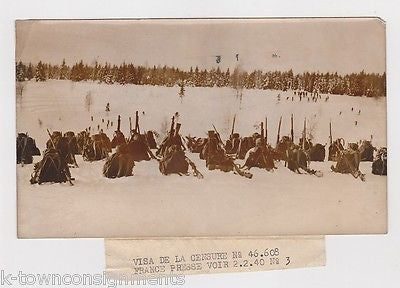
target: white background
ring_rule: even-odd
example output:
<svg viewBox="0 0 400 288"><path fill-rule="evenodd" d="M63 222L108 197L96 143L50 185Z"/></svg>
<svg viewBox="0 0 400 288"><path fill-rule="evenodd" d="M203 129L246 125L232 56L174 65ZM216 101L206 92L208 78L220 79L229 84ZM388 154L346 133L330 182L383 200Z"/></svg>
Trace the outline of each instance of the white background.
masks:
<svg viewBox="0 0 400 288"><path fill-rule="evenodd" d="M14 29L14 19L55 18L118 18L151 17L264 17L317 16L378 16L385 20L387 25L388 125L389 169L388 181L389 231L388 235L378 236L328 236L326 240L327 258L327 267L282 271L194 276L186 277L186 287L305 287L309 288L334 287L377 287L396 288L400 287L400 177L398 173L400 169L400 132L398 115L400 106L400 3L396 1L349 0L279 1L207 1L203 0L191 1L152 1L148 0L136 1L67 1L11 1L0 0L0 141L1 146L0 183L0 268L8 273L17 273L21 270L26 273L102 273L104 265L103 239L58 240L16 240L15 141L14 49L15 42Z"/></svg>

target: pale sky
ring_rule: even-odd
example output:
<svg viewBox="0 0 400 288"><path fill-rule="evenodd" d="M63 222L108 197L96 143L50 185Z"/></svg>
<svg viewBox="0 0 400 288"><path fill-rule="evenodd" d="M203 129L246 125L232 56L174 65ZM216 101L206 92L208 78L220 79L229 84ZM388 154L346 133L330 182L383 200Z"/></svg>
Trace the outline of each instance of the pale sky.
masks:
<svg viewBox="0 0 400 288"><path fill-rule="evenodd" d="M36 63L40 60L54 64L61 63L64 57L69 65L81 60L91 65L95 61L117 64L124 62L150 66L165 65L188 69L192 66L202 68L218 67L222 69L233 68L238 65L248 71L259 69L264 71L292 69L296 72L310 71L348 73L361 71L383 73L385 69L385 26L379 19L364 19L360 18L348 19L333 18L335 19L248 19L234 20L230 19L206 20L67 20L16 21L16 60ZM221 55L221 62L217 64L215 55ZM239 62L236 61L236 53L239 53ZM274 53L279 57L272 57Z"/></svg>

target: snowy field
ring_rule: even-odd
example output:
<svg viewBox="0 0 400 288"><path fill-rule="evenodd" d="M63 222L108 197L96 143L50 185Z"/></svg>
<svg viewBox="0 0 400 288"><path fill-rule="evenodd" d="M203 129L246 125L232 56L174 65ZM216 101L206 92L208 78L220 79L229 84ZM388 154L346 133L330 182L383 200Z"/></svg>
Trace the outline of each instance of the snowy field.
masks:
<svg viewBox="0 0 400 288"><path fill-rule="evenodd" d="M229 173L207 170L204 161L189 153L190 157L204 175L204 179L174 175L162 176L155 161L136 163L133 178L107 179L101 174L104 161L84 162L81 156L77 156L79 167L70 169L76 185L58 184L30 185L29 181L34 165L17 166L18 196L18 232L20 237L73 237L194 236L311 234L366 233L386 232L386 177L371 175L371 163L362 163L361 169L366 175L366 183L350 176L330 172L331 162L311 163L311 168L321 170L325 175L320 178L309 175L297 175L278 163L278 168L273 174L254 167L251 171L254 175L251 180ZM371 138L375 147L386 146L386 99L330 95L329 101L325 102L326 94L316 103L297 99L291 91L244 90L241 104L232 88L199 88L185 87L185 95L182 100L178 97L179 87L126 86L51 80L42 83L31 82L25 83L22 95L17 95L17 132L28 132L42 152L48 137L46 129L78 132L90 126L96 131L98 124L110 138L116 128L117 114L122 116L121 130L128 136L129 125L128 116L134 121L135 110L139 111L141 130L154 130L163 135L169 127L172 115L178 111L182 134L204 137L214 124L225 141L230 132L233 118L236 113L236 131L245 136L260 131L259 122L268 117L268 141L275 144L279 118L282 116L281 136L290 134L290 114L294 114L296 143L301 135L304 117L307 117L307 128L314 138L313 142L328 143L330 120L334 139L341 137L350 142ZM87 97L93 100L89 110L85 103ZM107 120L114 121L114 127L106 127ZM111 112L105 112L106 102L110 103ZM34 162L40 161L41 157L35 157ZM276 100L281 93L281 101Z"/></svg>

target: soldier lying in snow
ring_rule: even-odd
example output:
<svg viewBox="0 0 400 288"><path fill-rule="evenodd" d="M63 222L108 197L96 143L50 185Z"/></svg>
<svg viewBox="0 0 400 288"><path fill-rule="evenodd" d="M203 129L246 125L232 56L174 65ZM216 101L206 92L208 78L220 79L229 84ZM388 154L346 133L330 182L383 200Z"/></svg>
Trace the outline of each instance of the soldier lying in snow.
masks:
<svg viewBox="0 0 400 288"><path fill-rule="evenodd" d="M200 138L190 136L186 136L187 142L187 146L189 151L193 153L201 153L202 150L208 139L199 137Z"/></svg>
<svg viewBox="0 0 400 288"><path fill-rule="evenodd" d="M54 182L59 183L69 181L72 186L71 176L69 169L64 159L61 155L59 151L54 148L48 148L44 153L42 160L34 165L34 170L31 176L30 184L34 184L36 183L40 184L46 182Z"/></svg>
<svg viewBox="0 0 400 288"><path fill-rule="evenodd" d="M291 137L285 136L284 136L278 141L276 146L275 149L277 160L286 160L287 156L287 152L289 148L293 146L294 144L290 138ZM285 161L285 165L286 167L286 163Z"/></svg>
<svg viewBox="0 0 400 288"><path fill-rule="evenodd" d="M176 128L174 130L173 124L174 126L174 122L172 122L171 128L169 133L167 137L164 139L156 153L156 155L162 157L166 151L169 146L175 145L179 146L182 150L186 150L179 132L181 126L180 122L176 124Z"/></svg>
<svg viewBox="0 0 400 288"><path fill-rule="evenodd" d="M116 148L119 145L125 144L126 142L126 140L124 134L120 131L116 130L118 131L115 131L113 138L111 142L111 146L112 148Z"/></svg>
<svg viewBox="0 0 400 288"><path fill-rule="evenodd" d="M286 152L286 157L285 161L287 162L287 166L290 170L299 174L302 174L300 170L301 169L309 174L310 174L314 175L318 177L322 177L322 172L311 169L309 167L310 162L307 153L298 146L299 145L292 144Z"/></svg>
<svg viewBox="0 0 400 288"><path fill-rule="evenodd" d="M51 135L47 129L47 131L49 135L49 139L46 144L47 149L48 148L55 148L59 153L65 163L73 165L74 167L78 167L74 154L76 153L70 149L73 149L72 144L70 147L70 139L62 135L62 133L58 131L54 131Z"/></svg>
<svg viewBox="0 0 400 288"><path fill-rule="evenodd" d="M344 150L345 142L343 138L338 138L340 139L336 139L329 147L328 156L328 161L337 161L338 158L340 154L340 151Z"/></svg>
<svg viewBox="0 0 400 288"><path fill-rule="evenodd" d="M197 169L194 163L186 156L184 151L185 149L179 132L181 125L180 123L177 123L174 130L174 119L171 124L169 135L165 138L157 152L162 158L159 162L159 168L161 173L165 175L173 174L188 175L188 167L190 166L193 171L193 175L199 178L203 178L203 176Z"/></svg>
<svg viewBox="0 0 400 288"><path fill-rule="evenodd" d="M64 137L68 138L67 139L68 144L70 153L73 155L79 154L78 151L79 150L78 146L77 137L76 137L74 132L73 131L69 131L64 133Z"/></svg>
<svg viewBox="0 0 400 288"><path fill-rule="evenodd" d="M203 176L197 169L195 165L185 154L181 146L177 145L173 145L166 148L165 152L162 158L159 163L159 169L161 173L165 175L174 174L185 175L189 175L188 171L189 165L193 171L193 175L199 178L203 178Z"/></svg>
<svg viewBox="0 0 400 288"><path fill-rule="evenodd" d="M82 130L84 131L79 132L76 137L77 141L77 154L78 154L82 155L83 153L84 146L86 146L86 143L90 141L90 133L86 130Z"/></svg>
<svg viewBox="0 0 400 288"><path fill-rule="evenodd" d="M241 159L245 159L246 153L251 149L255 147L256 138L257 139L261 137L262 136L258 133L253 133L253 135L251 136L242 137L239 141L238 148L237 146L236 158ZM233 140L237 142L239 140Z"/></svg>
<svg viewBox="0 0 400 288"><path fill-rule="evenodd" d="M361 159L361 161L367 161L372 162L374 159L373 154L376 149L373 145L372 147L371 141L365 140L363 140L359 148Z"/></svg>
<svg viewBox="0 0 400 288"><path fill-rule="evenodd" d="M380 148L377 153L372 165L372 173L376 175L387 175L387 149L385 148Z"/></svg>
<svg viewBox="0 0 400 288"><path fill-rule="evenodd" d="M108 155L109 152L111 152L111 143L109 139L105 133L99 132L101 133L97 134L91 136L89 141L86 142L83 151L82 155L84 160L87 161L95 161L105 159Z"/></svg>
<svg viewBox="0 0 400 288"><path fill-rule="evenodd" d="M225 148L227 154L237 154L239 149L240 141L241 141L239 133L234 133L230 135L230 138L226 141Z"/></svg>
<svg viewBox="0 0 400 288"><path fill-rule="evenodd" d="M244 168L249 169L253 167L263 168L269 171L276 169L274 162L273 151L272 147L267 144L263 143L263 139L259 138L258 138L255 143L256 146L248 151L245 158L245 164L240 168Z"/></svg>
<svg viewBox="0 0 400 288"><path fill-rule="evenodd" d="M300 138L299 145L299 146L304 148L302 149L307 153L309 160L309 161L313 161L322 162L325 160L325 146L319 143L315 144L314 145L310 139L306 139L304 142L304 147L303 144L303 138Z"/></svg>
<svg viewBox="0 0 400 288"><path fill-rule="evenodd" d="M132 173L134 165L134 161L132 156L128 149L127 144L120 144L117 148L115 153L108 157L103 167L103 175L108 178L116 178L123 177L132 176Z"/></svg>
<svg viewBox="0 0 400 288"><path fill-rule="evenodd" d="M134 161L148 161L151 159L157 159L152 152L149 147L146 138L146 136L142 134L135 133L132 137L127 144L127 148L129 152L132 156Z"/></svg>
<svg viewBox="0 0 400 288"><path fill-rule="evenodd" d="M247 178L252 178L252 174L248 172L242 171L238 165L234 163L233 158L229 157L226 153L222 146L222 142L219 137L220 136L214 132L216 131L209 131L208 133L209 137L206 145L204 146L202 154L203 154L206 161L206 167L210 170L217 169L226 172L234 171L238 174Z"/></svg>
<svg viewBox="0 0 400 288"><path fill-rule="evenodd" d="M19 163L26 164L31 164L33 161L33 156L40 156L40 152L38 148L36 146L35 140L24 133L18 133L18 135L16 141L17 163L18 165Z"/></svg>
<svg viewBox="0 0 400 288"><path fill-rule="evenodd" d="M332 165L331 167L332 171L345 174L351 174L355 178L360 178L360 180L365 181L365 174L361 173L359 169L361 158L360 153L358 149L358 145L354 144L355 143L350 143L348 149L342 150L338 149L338 152L336 157L337 161L336 166Z"/></svg>

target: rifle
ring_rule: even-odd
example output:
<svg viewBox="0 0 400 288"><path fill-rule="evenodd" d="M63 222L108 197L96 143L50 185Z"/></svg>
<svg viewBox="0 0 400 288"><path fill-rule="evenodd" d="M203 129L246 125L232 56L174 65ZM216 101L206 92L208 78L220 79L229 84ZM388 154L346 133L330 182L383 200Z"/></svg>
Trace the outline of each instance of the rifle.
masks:
<svg viewBox="0 0 400 288"><path fill-rule="evenodd" d="M136 111L136 113L135 118L136 116L135 123L135 133L141 134L140 133L139 124L139 120L138 111Z"/></svg>
<svg viewBox="0 0 400 288"><path fill-rule="evenodd" d="M219 133L213 123L212 125L215 132L216 132L217 138L221 145L223 145L223 143Z"/></svg>
<svg viewBox="0 0 400 288"><path fill-rule="evenodd" d="M118 116L117 131L120 131L121 117L119 114Z"/></svg>
<svg viewBox="0 0 400 288"><path fill-rule="evenodd" d="M268 121L266 116L265 121L265 142L268 143Z"/></svg>
<svg viewBox="0 0 400 288"><path fill-rule="evenodd" d="M278 144L280 139L280 133L281 125L282 117L281 115L279 122L278 129L277 140L276 144Z"/></svg>
<svg viewBox="0 0 400 288"><path fill-rule="evenodd" d="M129 117L129 125L130 129L129 130L131 135L132 133L132 124L131 117Z"/></svg>
<svg viewBox="0 0 400 288"><path fill-rule="evenodd" d="M294 144L294 137L293 122L293 113L291 116L291 139Z"/></svg>
<svg viewBox="0 0 400 288"><path fill-rule="evenodd" d="M262 121L260 125L261 125L261 138L263 142L265 140L264 135L264 125L263 127L264 123Z"/></svg>
<svg viewBox="0 0 400 288"><path fill-rule="evenodd" d="M332 134L332 127L331 122L330 120L329 126L330 134L329 139L330 137L330 144L331 146L333 141Z"/></svg>
<svg viewBox="0 0 400 288"><path fill-rule="evenodd" d="M179 134L179 132L181 125L180 123L176 123L176 126L174 134L176 136L180 135Z"/></svg>
<svg viewBox="0 0 400 288"><path fill-rule="evenodd" d="M202 174L197 168L194 162L190 160L186 155L185 158L186 160L193 170L193 172L194 176L200 179L204 178L204 176Z"/></svg>
<svg viewBox="0 0 400 288"><path fill-rule="evenodd" d="M234 131L236 116L236 115L235 113L233 120L231 133L231 137L234 133Z"/></svg>
<svg viewBox="0 0 400 288"><path fill-rule="evenodd" d="M64 174L64 175L67 179L71 186L73 186L72 180L71 178L65 170L64 166L62 169L62 171ZM50 138L50 140L54 149L57 150L55 145L51 136L51 134L48 129L46 129L48 134Z"/></svg>
<svg viewBox="0 0 400 288"><path fill-rule="evenodd" d="M306 117L304 120L303 135L302 134L303 138L302 136L303 139L302 143L302 147L303 151L305 148L306 132Z"/></svg>
<svg viewBox="0 0 400 288"><path fill-rule="evenodd" d="M173 115L171 122L171 124L169 134L170 138L172 139L172 138L174 134L174 130L175 118Z"/></svg>
<svg viewBox="0 0 400 288"><path fill-rule="evenodd" d="M54 149L56 150L56 148L51 136L51 134L48 129L46 129L49 136L51 142Z"/></svg>

